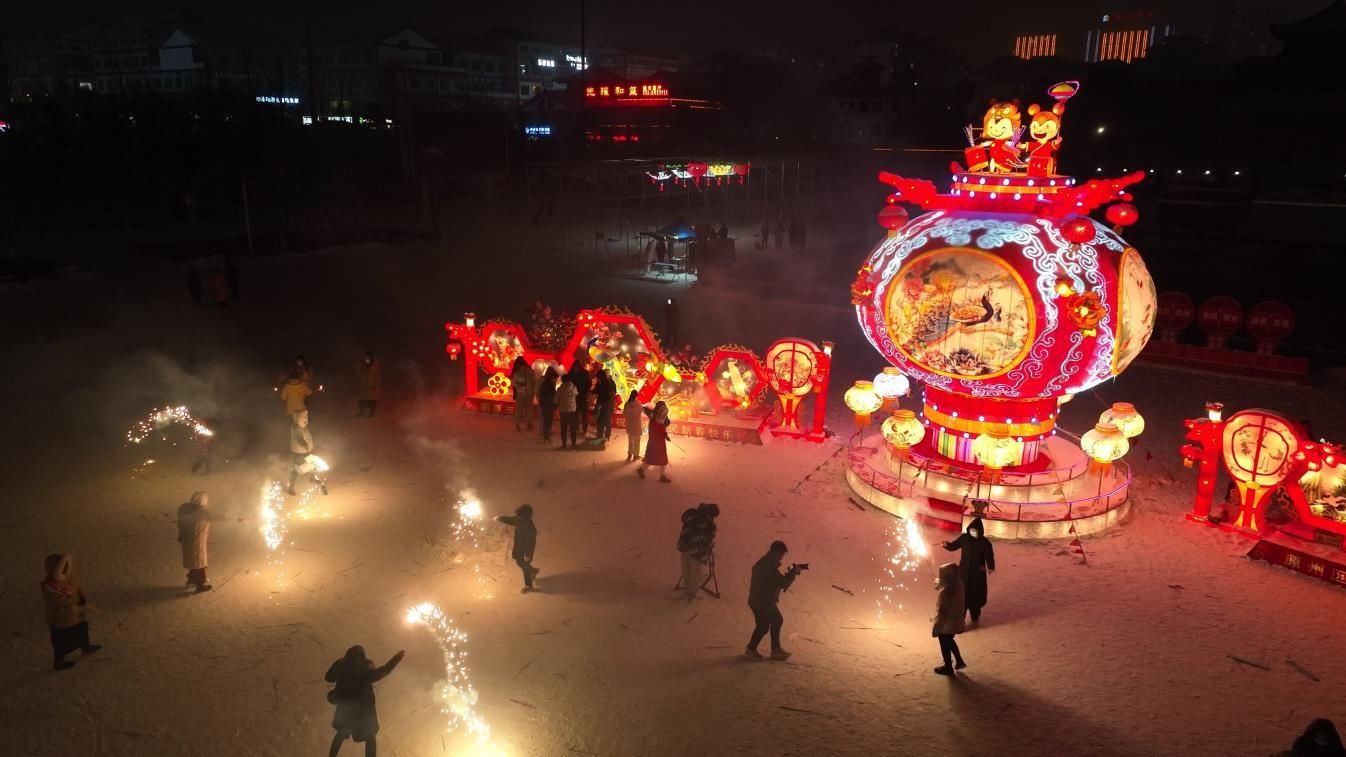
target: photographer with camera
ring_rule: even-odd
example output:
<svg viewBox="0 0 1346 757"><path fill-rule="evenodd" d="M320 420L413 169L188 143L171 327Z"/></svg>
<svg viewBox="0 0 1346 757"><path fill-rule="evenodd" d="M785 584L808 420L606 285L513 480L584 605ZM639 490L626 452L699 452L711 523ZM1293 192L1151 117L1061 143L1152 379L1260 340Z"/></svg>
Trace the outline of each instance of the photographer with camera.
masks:
<svg viewBox="0 0 1346 757"><path fill-rule="evenodd" d="M780 636L783 618L777 606L780 592L789 588L800 573L808 568L808 564L792 564L784 574L778 570L788 549L782 541L774 541L766 554L755 563L752 569L748 603L757 624L744 653L750 659L759 661L765 658L756 649L769 630L771 638L771 659L784 661L792 654L780 646Z"/></svg>

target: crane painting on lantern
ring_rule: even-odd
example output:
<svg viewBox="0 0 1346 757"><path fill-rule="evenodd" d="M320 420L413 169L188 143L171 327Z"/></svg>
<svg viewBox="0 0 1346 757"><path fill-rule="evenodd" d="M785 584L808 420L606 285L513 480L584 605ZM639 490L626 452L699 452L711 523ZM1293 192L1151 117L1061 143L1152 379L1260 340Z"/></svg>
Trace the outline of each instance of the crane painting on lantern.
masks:
<svg viewBox="0 0 1346 757"><path fill-rule="evenodd" d="M913 361L933 372L951 376L997 376L1018 363L1027 350L1032 329L1031 296L1021 277L1009 266L994 257L969 248L946 248L914 257L905 264L888 291L886 306L889 332L897 346Z"/></svg>
<svg viewBox="0 0 1346 757"><path fill-rule="evenodd" d="M1123 254L1119 265L1120 293L1120 316L1117 321L1117 345L1114 355L1114 373L1120 373L1140 354L1152 335L1156 320L1158 299L1155 285L1139 253L1133 248L1127 247Z"/></svg>

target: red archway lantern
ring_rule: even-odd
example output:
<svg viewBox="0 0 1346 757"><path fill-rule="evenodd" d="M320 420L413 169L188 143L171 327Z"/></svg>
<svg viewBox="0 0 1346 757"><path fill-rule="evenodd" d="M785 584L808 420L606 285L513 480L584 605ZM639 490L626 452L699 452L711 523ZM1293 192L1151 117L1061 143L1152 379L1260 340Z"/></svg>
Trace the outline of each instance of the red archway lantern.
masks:
<svg viewBox="0 0 1346 757"><path fill-rule="evenodd" d="M1092 221L1084 217L1076 216L1061 224L1060 231L1063 238L1068 242L1076 245L1090 242L1096 237L1096 230Z"/></svg>
<svg viewBox="0 0 1346 757"><path fill-rule="evenodd" d="M909 218L909 214L901 205L889 204L882 208L879 212L877 218L879 225L888 230L890 234L894 233L908 222Z"/></svg>
<svg viewBox="0 0 1346 757"><path fill-rule="evenodd" d="M1139 213L1135 206L1129 203L1118 203L1108 207L1106 211L1106 217L1108 221L1118 228L1118 229L1132 225L1138 221L1139 217Z"/></svg>

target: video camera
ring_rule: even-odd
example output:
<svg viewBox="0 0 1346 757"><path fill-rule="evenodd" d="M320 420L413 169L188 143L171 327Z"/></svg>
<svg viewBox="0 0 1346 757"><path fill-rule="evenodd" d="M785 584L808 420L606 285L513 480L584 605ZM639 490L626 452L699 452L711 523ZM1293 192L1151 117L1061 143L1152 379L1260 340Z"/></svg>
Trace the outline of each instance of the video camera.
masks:
<svg viewBox="0 0 1346 757"><path fill-rule="evenodd" d="M799 563L797 564L791 564L787 571L791 575L796 576L804 571L808 570L810 566L808 563Z"/></svg>

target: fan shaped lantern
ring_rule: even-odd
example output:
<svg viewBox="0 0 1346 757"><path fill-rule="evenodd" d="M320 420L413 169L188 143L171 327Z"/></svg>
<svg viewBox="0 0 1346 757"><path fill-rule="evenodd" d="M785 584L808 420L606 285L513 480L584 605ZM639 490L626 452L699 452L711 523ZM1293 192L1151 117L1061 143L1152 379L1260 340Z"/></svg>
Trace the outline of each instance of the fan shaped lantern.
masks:
<svg viewBox="0 0 1346 757"><path fill-rule="evenodd" d="M857 380L853 386L845 392L843 399L848 408L854 412L857 426L864 427L870 424L870 415L882 406L882 398L876 393L872 381Z"/></svg>
<svg viewBox="0 0 1346 757"><path fill-rule="evenodd" d="M1106 424L1110 423L1116 426L1128 440L1139 436L1145 430L1145 421L1132 403L1124 402L1117 402L1100 414L1099 423Z"/></svg>
<svg viewBox="0 0 1346 757"><path fill-rule="evenodd" d="M1093 460L1102 466L1106 466L1123 457L1129 450L1130 445L1122 431L1115 425L1111 423L1099 423L1091 430L1085 433L1081 438L1081 448Z"/></svg>
<svg viewBox="0 0 1346 757"><path fill-rule="evenodd" d="M894 366L887 366L874 379L872 383L875 391L882 400L889 401L908 394L910 390L910 380Z"/></svg>
<svg viewBox="0 0 1346 757"><path fill-rule="evenodd" d="M903 455L913 446L921 442L925 434L925 427L911 409L898 409L887 419L882 423L881 430L884 439Z"/></svg>

